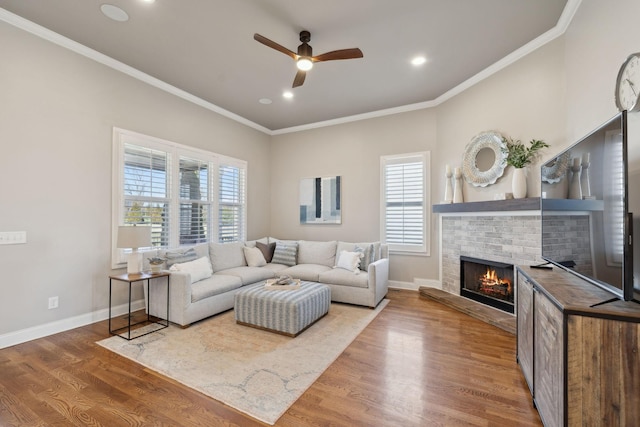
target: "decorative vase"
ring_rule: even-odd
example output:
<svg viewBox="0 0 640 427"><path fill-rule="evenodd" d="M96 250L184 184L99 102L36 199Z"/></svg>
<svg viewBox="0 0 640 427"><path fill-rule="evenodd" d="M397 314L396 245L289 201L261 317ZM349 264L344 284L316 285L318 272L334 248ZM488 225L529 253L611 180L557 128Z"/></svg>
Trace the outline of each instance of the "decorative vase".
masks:
<svg viewBox="0 0 640 427"><path fill-rule="evenodd" d="M589 170L590 162L590 153L587 152L583 154L581 166L582 166L581 179L581 183L582 199L592 199L590 184Z"/></svg>
<svg viewBox="0 0 640 427"><path fill-rule="evenodd" d="M521 198L525 198L527 193L526 168L516 168L513 175L512 182L512 187L513 197L517 199Z"/></svg>
<svg viewBox="0 0 640 427"><path fill-rule="evenodd" d="M455 180L454 185L454 197L453 202L456 203L463 203L462 182L462 173L460 168L455 168L454 173Z"/></svg>
<svg viewBox="0 0 640 427"><path fill-rule="evenodd" d="M452 203L453 199L452 180L452 171L450 165L446 165L446 170L445 177L446 175L445 184L445 189L444 202L447 203Z"/></svg>
<svg viewBox="0 0 640 427"><path fill-rule="evenodd" d="M570 184L569 193L569 199L575 199L582 200L581 175L581 167L580 158L574 158L572 164L571 170L573 174L572 175L572 179Z"/></svg>

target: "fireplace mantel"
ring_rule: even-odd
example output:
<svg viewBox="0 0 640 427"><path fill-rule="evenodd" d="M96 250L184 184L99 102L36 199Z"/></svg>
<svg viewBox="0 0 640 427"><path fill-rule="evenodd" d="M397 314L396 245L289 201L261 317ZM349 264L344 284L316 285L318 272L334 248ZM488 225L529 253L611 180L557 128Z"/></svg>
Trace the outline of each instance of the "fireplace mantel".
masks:
<svg viewBox="0 0 640 427"><path fill-rule="evenodd" d="M443 204L437 204L432 206L432 213L461 213L484 212L526 211L540 211L540 197L534 198L514 199L471 202Z"/></svg>

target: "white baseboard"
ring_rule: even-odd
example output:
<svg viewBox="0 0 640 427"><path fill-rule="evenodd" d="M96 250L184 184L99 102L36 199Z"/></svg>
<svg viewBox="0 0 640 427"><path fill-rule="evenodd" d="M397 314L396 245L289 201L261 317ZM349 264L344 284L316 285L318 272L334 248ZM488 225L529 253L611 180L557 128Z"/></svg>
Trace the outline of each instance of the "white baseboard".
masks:
<svg viewBox="0 0 640 427"><path fill-rule="evenodd" d="M395 289L399 289L410 290L418 291L420 287L431 287L435 288L442 289L442 285L440 281L428 279L415 278L413 282L393 281L389 280L389 288Z"/></svg>
<svg viewBox="0 0 640 427"><path fill-rule="evenodd" d="M0 349L23 343L29 341L58 333L104 320L108 319L108 309L102 309L97 311L28 328L0 335ZM118 316L128 313L128 304L123 304L112 308L112 316ZM145 308L144 298L136 301L132 301L131 306L132 311L140 310Z"/></svg>

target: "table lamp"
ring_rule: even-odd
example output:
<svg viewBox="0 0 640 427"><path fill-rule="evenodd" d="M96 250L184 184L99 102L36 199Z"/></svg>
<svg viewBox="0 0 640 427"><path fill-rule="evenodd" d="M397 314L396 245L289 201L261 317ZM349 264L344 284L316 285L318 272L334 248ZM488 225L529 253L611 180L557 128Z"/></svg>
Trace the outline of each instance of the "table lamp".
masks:
<svg viewBox="0 0 640 427"><path fill-rule="evenodd" d="M151 226L137 226L119 226L118 230L117 243L117 248L131 248L132 252L129 254L127 266L127 274L139 274L142 270L142 253L138 251L138 248L151 246Z"/></svg>

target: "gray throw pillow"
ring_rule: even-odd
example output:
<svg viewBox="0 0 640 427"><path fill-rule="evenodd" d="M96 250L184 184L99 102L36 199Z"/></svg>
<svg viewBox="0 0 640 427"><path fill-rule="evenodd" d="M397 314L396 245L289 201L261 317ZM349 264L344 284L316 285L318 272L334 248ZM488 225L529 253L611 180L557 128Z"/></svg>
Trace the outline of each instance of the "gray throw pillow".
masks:
<svg viewBox="0 0 640 427"><path fill-rule="evenodd" d="M355 247L355 251L364 253L360 263L359 269L363 271L368 271L369 264L375 261L374 244L370 244L364 247L356 245Z"/></svg>
<svg viewBox="0 0 640 427"><path fill-rule="evenodd" d="M167 251L165 256L166 260L166 264L168 268L177 263L183 263L196 260L198 257L196 252L194 248L186 248L188 249L181 250Z"/></svg>
<svg viewBox="0 0 640 427"><path fill-rule="evenodd" d="M275 250L271 262L275 264L280 264L288 266L292 266L296 265L297 252L298 246L297 242L295 243L290 243L276 242Z"/></svg>
<svg viewBox="0 0 640 427"><path fill-rule="evenodd" d="M275 242L267 244L263 243L259 241L256 241L256 246L262 253L267 263L273 262L272 261L272 260L276 246Z"/></svg>

